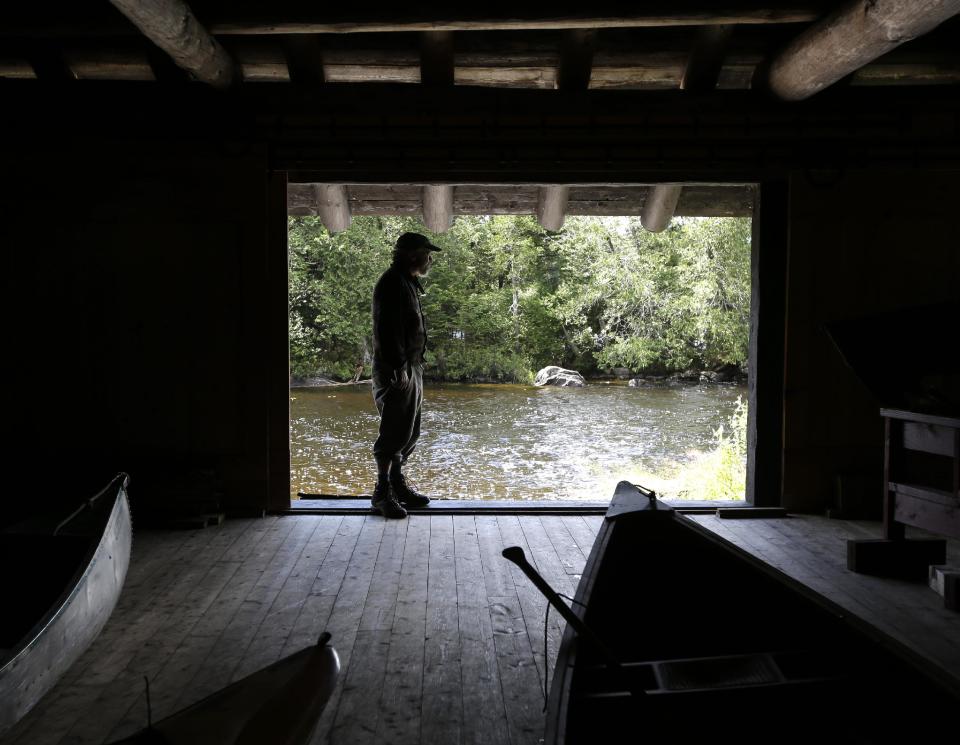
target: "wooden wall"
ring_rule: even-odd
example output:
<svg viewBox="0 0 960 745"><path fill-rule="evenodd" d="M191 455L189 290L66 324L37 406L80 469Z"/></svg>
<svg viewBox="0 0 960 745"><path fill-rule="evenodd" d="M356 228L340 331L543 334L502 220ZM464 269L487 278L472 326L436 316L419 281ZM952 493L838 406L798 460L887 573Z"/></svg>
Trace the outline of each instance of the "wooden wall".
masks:
<svg viewBox="0 0 960 745"><path fill-rule="evenodd" d="M117 86L50 91L7 87L13 117L0 150L0 246L3 255L4 429L16 445L7 453L14 470L46 493L67 488L87 469L105 482L118 469L132 473L131 493L141 505L179 509L172 495L183 495L192 510L218 491L228 512L239 513L284 506L288 474L284 203L282 171L305 180L359 182L437 180L598 183L653 183L659 180L779 182L787 193L788 288L765 284L768 305L786 296L785 372L768 383L784 382L782 478L772 467L757 503L784 502L788 508L818 511L828 503L835 473L852 472L879 479L879 427L874 404L841 362L821 327L824 321L954 297L959 284L954 216L960 109L952 98L923 94L818 96L808 107L791 108L740 95L724 100L676 97L585 96L572 117L567 99L475 90L419 94L415 117L405 94L389 88L332 91L323 100L250 90L226 99L192 87L170 94ZM33 501L17 492L7 501L22 505ZM838 169L811 175L800 167Z"/></svg>
<svg viewBox="0 0 960 745"><path fill-rule="evenodd" d="M789 509L819 511L830 503L837 473L864 477L879 507L881 494L882 434L878 405L842 360L822 325L830 321L868 316L878 312L959 299L960 295L960 227L956 206L960 201L960 182L956 173L859 171L842 174L795 174L791 177L784 414L783 504ZM885 350L877 349L877 365L909 365Z"/></svg>
<svg viewBox="0 0 960 745"><path fill-rule="evenodd" d="M122 469L130 472L135 515L164 509L180 513L209 508L216 493L224 495L221 505L234 512L255 512L268 506L270 374L264 352L269 345L267 180L266 148L216 142L158 143L119 138L114 143L87 141L83 147L52 144L13 147L3 154L3 215L0 225L4 267L5 429L14 444L8 451L14 471L35 481L35 497L86 488ZM10 501L24 503L23 493Z"/></svg>

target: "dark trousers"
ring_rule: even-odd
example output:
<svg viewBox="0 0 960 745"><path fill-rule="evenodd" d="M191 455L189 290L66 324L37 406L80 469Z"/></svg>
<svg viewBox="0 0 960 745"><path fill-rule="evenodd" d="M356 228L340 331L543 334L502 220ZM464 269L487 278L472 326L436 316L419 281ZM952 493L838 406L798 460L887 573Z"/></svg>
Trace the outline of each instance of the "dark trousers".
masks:
<svg viewBox="0 0 960 745"><path fill-rule="evenodd" d="M388 458L396 462L404 462L413 450L420 434L423 393L422 366L415 364L409 365L410 379L406 389L401 390L391 385L388 376L374 364L372 375L372 387L374 400L380 415L379 435L376 440L373 449L376 459Z"/></svg>

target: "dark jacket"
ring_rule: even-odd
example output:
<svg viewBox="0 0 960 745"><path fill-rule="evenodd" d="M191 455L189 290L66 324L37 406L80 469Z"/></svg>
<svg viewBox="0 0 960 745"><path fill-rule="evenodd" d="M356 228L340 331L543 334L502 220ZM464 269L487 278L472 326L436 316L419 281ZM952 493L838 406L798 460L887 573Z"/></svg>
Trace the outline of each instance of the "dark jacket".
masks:
<svg viewBox="0 0 960 745"><path fill-rule="evenodd" d="M426 345L426 329L419 297L424 291L418 279L405 272L394 263L382 275L375 286L372 304L374 366L390 374L409 363L423 364Z"/></svg>

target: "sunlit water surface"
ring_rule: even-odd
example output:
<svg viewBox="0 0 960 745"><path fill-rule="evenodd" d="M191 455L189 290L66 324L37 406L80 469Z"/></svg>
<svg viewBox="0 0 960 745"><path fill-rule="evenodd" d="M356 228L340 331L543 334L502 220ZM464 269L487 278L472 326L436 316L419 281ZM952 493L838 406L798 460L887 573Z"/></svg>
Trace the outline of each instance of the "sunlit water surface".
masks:
<svg viewBox="0 0 960 745"><path fill-rule="evenodd" d="M746 388L729 385L684 385L637 388L599 382L580 389L501 385L428 384L425 390L421 437L405 471L417 489L433 497L465 499L523 499L609 500L616 483L623 479L641 483L670 473L712 446L713 431L732 415L738 395L745 398ZM369 494L376 476L371 449L379 423L369 385L291 389L292 494Z"/></svg>

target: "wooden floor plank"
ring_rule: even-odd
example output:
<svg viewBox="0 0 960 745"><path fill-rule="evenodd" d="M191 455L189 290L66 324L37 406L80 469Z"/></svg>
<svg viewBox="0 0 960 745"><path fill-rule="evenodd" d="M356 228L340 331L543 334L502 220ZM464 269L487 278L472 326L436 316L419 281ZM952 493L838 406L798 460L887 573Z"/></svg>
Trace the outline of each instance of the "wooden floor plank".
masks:
<svg viewBox="0 0 960 745"><path fill-rule="evenodd" d="M391 629L394 619L401 575L405 543L409 520L391 520L385 522L384 530L369 589L360 620L359 631L387 631Z"/></svg>
<svg viewBox="0 0 960 745"><path fill-rule="evenodd" d="M168 662L151 678L151 704L155 716L161 717L175 710L179 697L202 666L216 639L226 626L248 590L243 590L241 596L235 588L244 586L243 580L249 573L248 562L241 559L258 548L261 541L271 533L267 530L255 530L252 523L246 534L223 555L220 563L235 566L236 570L169 658ZM132 721L123 732L135 731L142 722L142 712L134 706L129 714ZM244 551L237 551L236 546L241 543L245 546Z"/></svg>
<svg viewBox="0 0 960 745"><path fill-rule="evenodd" d="M527 558L555 591L570 598L574 597L576 582L568 574L541 522L538 518L517 521L526 544ZM524 611L528 634L535 644L534 655L547 689L552 678L552 664L561 641L566 625L557 611L551 607L549 615L548 636L545 658L543 642L543 618L547 611L548 603L526 577L517 578L522 603L524 593L533 592L530 596L536 603L537 612L529 615Z"/></svg>
<svg viewBox="0 0 960 745"><path fill-rule="evenodd" d="M510 563L510 569L514 584L513 590L509 595L488 597L493 633L511 744L535 742L543 732L543 688L546 677L543 654L543 623L546 601L518 568ZM524 549L532 564L534 559L525 539L519 519L515 516L498 516L497 521L501 534L501 541L504 546L518 545ZM556 635L558 628L554 618L551 633Z"/></svg>
<svg viewBox="0 0 960 745"><path fill-rule="evenodd" d="M389 643L389 634L385 632L365 632L364 637L358 637L359 623L367 597L386 522L383 517L368 515L363 518L363 524L334 603L327 627L333 638L342 663L341 685L337 686L321 717L317 731L320 741L343 742L366 735L372 738L375 732L366 725L366 718L370 712L375 693L366 687L370 670L368 653L371 645L376 645L376 651L386 651L385 645ZM358 663L355 670L353 666L353 652L358 651Z"/></svg>
<svg viewBox="0 0 960 745"><path fill-rule="evenodd" d="M335 534L304 600L283 653L288 654L316 640L323 631L327 631L330 616L345 576L349 562L357 543L365 518L360 516L347 516L337 519ZM331 642L336 649L339 641L333 637Z"/></svg>
<svg viewBox="0 0 960 745"><path fill-rule="evenodd" d="M454 520L457 601L461 659L461 693L464 717L461 742L467 745L497 745L508 741L507 716L497 662L497 656L489 607L479 533L484 532L484 540L491 543L490 527L496 528L496 522L479 516L456 516ZM498 569L505 562L499 554L499 530L495 542L487 548L496 552ZM496 579L491 583L496 587L500 580Z"/></svg>
<svg viewBox="0 0 960 745"><path fill-rule="evenodd" d="M227 589L228 583L222 583L206 604L197 605L195 611L180 613L177 631L173 625L163 639L162 666L150 673L153 716L161 718L177 711L179 698L184 690L192 687L192 682L201 669L209 669L193 662L192 657L202 655L206 658L211 653L217 637L194 634L203 624L203 616L212 608L215 619L226 619L226 614L221 615L213 608L215 600ZM307 540L315 529L317 522L295 521L288 532L280 531L283 536L277 549L242 603L232 605L236 615L246 609L248 613L245 627L251 632L244 639L247 643L245 651L242 643L237 645L236 668L232 673L234 681L268 664L255 656L258 630L263 617L272 604ZM146 700L141 694L132 704L128 711L110 734L111 739L128 735L142 727ZM236 560L223 563L233 566L233 577L243 564ZM281 525L288 518L279 518Z"/></svg>
<svg viewBox="0 0 960 745"><path fill-rule="evenodd" d="M267 612L263 617L236 675L244 675L273 663L285 653L286 647L309 591L315 581L320 567L332 543L342 519L334 516L324 517L314 516L314 529L302 546L296 560ZM297 649L315 643L316 639L311 639L305 644L301 644ZM282 554L275 561L284 561ZM287 564L293 554L286 559Z"/></svg>
<svg viewBox="0 0 960 745"><path fill-rule="evenodd" d="M135 635L134 623L179 574L185 561L210 542L215 531L185 531L176 533L149 531L142 539L138 533L134 537L128 574L111 619L90 647L64 675L55 688L7 735L6 740L19 742L21 734L27 735L23 742L30 741L33 723L39 722L43 728L50 729L49 725L56 722L64 732L97 695L99 686L106 683L116 674L117 666L129 656L129 648L123 644Z"/></svg>
<svg viewBox="0 0 960 745"><path fill-rule="evenodd" d="M580 517L586 526L596 536L605 518L600 515L585 515Z"/></svg>
<svg viewBox="0 0 960 745"><path fill-rule="evenodd" d="M76 741L97 742L104 740L120 721L143 696L143 676L154 677L159 667L167 662L171 652L236 570L236 562L221 560L231 546L241 539L249 525L237 524L224 526L213 535L207 546L188 563L176 581L157 600L157 604L151 608L149 621L141 625L135 636L136 647L128 661L102 690L97 699L75 723L63 739L65 743ZM141 725L145 720L145 706L139 708Z"/></svg>
<svg viewBox="0 0 960 745"><path fill-rule="evenodd" d="M596 533L588 527L581 516L562 516L562 520L564 525L577 545L583 557L589 557L592 550L596 537Z"/></svg>
<svg viewBox="0 0 960 745"><path fill-rule="evenodd" d="M255 629L254 625L260 606L266 574L268 583L270 569L282 554L284 545L293 534L296 524L285 520L275 520L268 531L254 544L235 554L241 561L240 567L208 613L194 628L185 642L188 646L184 651L203 656L190 678L171 691L174 696L170 710L175 711L219 689L228 684ZM189 671L184 670L185 678Z"/></svg>
<svg viewBox="0 0 960 745"><path fill-rule="evenodd" d="M386 662L375 741L387 745L397 745L420 742L420 730L424 653L426 629L429 559L431 525L429 517L417 515L408 517L399 585Z"/></svg>
<svg viewBox="0 0 960 745"><path fill-rule="evenodd" d="M485 592L488 597L499 597L511 594L515 591L510 562L503 558L502 553L504 546L497 517L492 515L477 515L475 518Z"/></svg>
<svg viewBox="0 0 960 745"><path fill-rule="evenodd" d="M565 572L569 575L575 575L578 580L586 560L586 555L567 527L567 518L563 516L540 516L539 520L543 527L545 533L549 539ZM533 521L523 521L528 524Z"/></svg>
<svg viewBox="0 0 960 745"><path fill-rule="evenodd" d="M461 686L459 623L457 606L456 561L453 516L430 516L430 541L425 635L420 733L421 742L428 743L446 742L455 743L460 741L463 721Z"/></svg>
<svg viewBox="0 0 960 745"><path fill-rule="evenodd" d="M493 638L506 715L506 723L510 745L534 745L541 740L544 726L542 688L542 682L534 663L530 642L517 594L488 598Z"/></svg>

